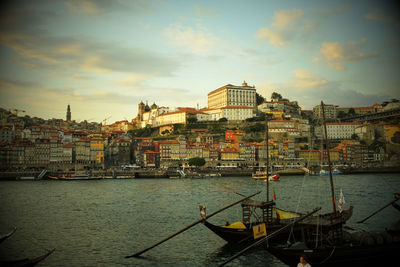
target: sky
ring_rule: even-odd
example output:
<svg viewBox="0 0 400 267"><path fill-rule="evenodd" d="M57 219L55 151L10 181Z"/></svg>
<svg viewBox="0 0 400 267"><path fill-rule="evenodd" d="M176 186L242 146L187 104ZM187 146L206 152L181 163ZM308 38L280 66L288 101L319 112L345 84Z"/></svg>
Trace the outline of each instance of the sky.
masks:
<svg viewBox="0 0 400 267"><path fill-rule="evenodd" d="M241 85L243 81L256 87L257 92L269 100L272 92L278 92L284 97L297 102L304 109L310 109L322 101L342 107L367 106L400 97L400 10L394 1L267 1L222 0L218 1L112 0L53 0L19 1L2 1L0 8L0 107L25 110L27 115L45 118L65 118L67 105L71 106L73 120L103 121L106 117L110 122L135 118L139 101L170 107L207 107L207 93L227 84Z"/></svg>

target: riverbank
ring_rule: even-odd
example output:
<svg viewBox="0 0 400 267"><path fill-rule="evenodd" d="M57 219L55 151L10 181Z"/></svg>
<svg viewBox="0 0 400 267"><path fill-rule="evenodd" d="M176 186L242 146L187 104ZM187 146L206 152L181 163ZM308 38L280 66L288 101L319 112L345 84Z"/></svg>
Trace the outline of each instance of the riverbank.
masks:
<svg viewBox="0 0 400 267"><path fill-rule="evenodd" d="M84 176L108 179L154 178L182 178L181 172L183 171L173 170L145 169L125 170L115 170L110 169L106 170L92 170L84 172ZM48 172L40 178L42 171L4 171L0 173L0 180L29 180L46 179L50 176L54 176L56 177L60 175L69 176L78 176L82 175L82 171L78 172L71 171L65 172ZM233 169L226 169L222 170L214 169L207 169L195 171L191 175L187 175L186 178L199 178L220 176L225 177L239 176L244 177L251 177L254 171L251 169L231 168ZM353 174L376 173L400 173L400 167L377 167L373 168L351 168L342 170L343 174ZM275 172L282 176L304 175L304 170L300 169L287 169L285 170L279 170Z"/></svg>

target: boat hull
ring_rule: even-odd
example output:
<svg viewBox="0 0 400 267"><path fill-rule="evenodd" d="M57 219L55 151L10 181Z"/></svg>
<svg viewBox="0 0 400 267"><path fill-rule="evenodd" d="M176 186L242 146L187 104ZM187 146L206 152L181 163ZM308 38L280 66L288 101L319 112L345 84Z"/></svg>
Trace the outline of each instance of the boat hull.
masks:
<svg viewBox="0 0 400 267"><path fill-rule="evenodd" d="M252 228L247 227L246 229L242 229L228 228L221 226L214 225L210 223L206 221L205 220L204 225L220 237L229 243L235 244L246 243L250 243L255 241ZM276 225L267 226L267 234L275 231L279 229L285 225L278 224L274 224ZM274 237L275 241L279 240L279 236ZM287 235L285 235L286 240L287 239Z"/></svg>
<svg viewBox="0 0 400 267"><path fill-rule="evenodd" d="M229 243L235 243L254 242L253 232L251 227L247 226L246 225L246 229L228 228L223 226L219 226L212 224L206 220L203 224L220 237ZM297 235L302 227L308 227L315 228L315 224L322 223L326 220L329 220L330 224L333 221L328 218L332 216L332 213L329 213L318 216L313 216L304 221L304 223L298 224L293 227L293 233ZM271 225L267 226L267 234L271 233L277 230L286 225L291 223L298 217L302 216L304 214L296 213L298 216L286 219L285 218L281 218ZM345 223L352 216L353 212L353 208L352 206L348 209L343 211L342 215L338 218L341 218L335 222L337 223ZM287 241L288 238L287 231L280 234L274 237L272 241L274 242ZM289 228L288 231L292 231Z"/></svg>

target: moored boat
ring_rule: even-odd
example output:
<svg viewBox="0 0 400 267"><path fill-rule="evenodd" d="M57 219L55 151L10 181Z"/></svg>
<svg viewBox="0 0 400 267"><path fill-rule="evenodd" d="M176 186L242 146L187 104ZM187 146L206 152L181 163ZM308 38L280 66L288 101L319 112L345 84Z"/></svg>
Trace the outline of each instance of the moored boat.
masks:
<svg viewBox="0 0 400 267"><path fill-rule="evenodd" d="M267 173L265 172L257 172L251 176L253 177L251 178L258 180L262 180L266 181L268 176L268 180L271 181L275 181L279 180L280 175L279 174L271 175L267 175Z"/></svg>

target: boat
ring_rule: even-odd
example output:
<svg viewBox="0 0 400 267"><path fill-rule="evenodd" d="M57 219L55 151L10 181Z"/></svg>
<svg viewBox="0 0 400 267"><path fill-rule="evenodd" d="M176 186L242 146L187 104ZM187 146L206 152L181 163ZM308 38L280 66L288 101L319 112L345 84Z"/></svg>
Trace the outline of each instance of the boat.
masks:
<svg viewBox="0 0 400 267"><path fill-rule="evenodd" d="M46 253L40 256L33 258L28 258L17 260L6 261L2 261L0 262L0 266L15 267L23 267L34 266L48 257L49 255L53 253L55 249L51 249L53 250L50 250Z"/></svg>
<svg viewBox="0 0 400 267"><path fill-rule="evenodd" d="M87 180L97 180L104 179L101 177L92 177L88 175L76 175L78 176L72 175L62 175L54 176L50 175L47 177L51 180L66 181Z"/></svg>
<svg viewBox="0 0 400 267"><path fill-rule="evenodd" d="M17 228L15 227L12 231L6 234L0 236L0 243L1 243L7 239L14 234Z"/></svg>
<svg viewBox="0 0 400 267"><path fill-rule="evenodd" d="M312 266L370 266L374 265L381 266L398 266L397 261L397 255L400 250L400 231L396 231L386 230L382 232L368 232L350 233L345 231L343 224L345 218L343 212L337 212L334 197L332 170L329 153L328 151L329 175L331 188L333 211L331 217L319 222L318 227L307 227L307 223L308 218L300 223L304 226L301 237L302 241L296 243L283 246L267 246L267 250L273 255L283 262L291 266L297 266L300 256L306 255L308 263ZM321 102L322 115L325 135L327 137L323 102ZM327 150L329 147L328 140L325 139ZM338 209L341 210L341 204ZM362 221L368 219L371 215Z"/></svg>
<svg viewBox="0 0 400 267"><path fill-rule="evenodd" d="M267 232L272 232L281 228L286 225L291 224L296 218L301 216L303 214L295 213L276 208L274 200L269 200L269 179L266 179L266 201L259 201L251 199L241 202L242 212L242 216L241 221L238 221L231 224L228 222L224 225L215 225L206 220L204 220L203 224L220 237L229 243L236 243L253 242L258 238L256 237L255 239L253 230L255 226L265 225ZM305 227L315 227L321 218L324 218L325 224L329 225L330 219L337 214L335 210L335 213L329 213L317 216L309 217L303 225L297 224L292 228L278 236L275 236L273 241L282 241L281 237L285 237L287 240L287 232L289 231L298 232ZM353 215L353 207L350 207L348 210L344 211L343 216L340 217L340 223L344 223ZM268 140L268 126L266 122L266 140ZM266 177L268 177L268 168L266 168ZM267 156L267 166L269 165L269 160ZM267 154L268 156L268 145L267 147Z"/></svg>
<svg viewBox="0 0 400 267"><path fill-rule="evenodd" d="M266 181L268 176L268 180L271 181L275 181L279 180L280 175L279 174L271 175L267 176L266 172L257 172L251 176L253 177L251 178L258 180L262 180Z"/></svg>
<svg viewBox="0 0 400 267"><path fill-rule="evenodd" d="M333 172L332 170L332 175L338 175L343 173L336 168L334 168ZM319 175L329 175L329 171L322 169L321 169L319 173Z"/></svg>

